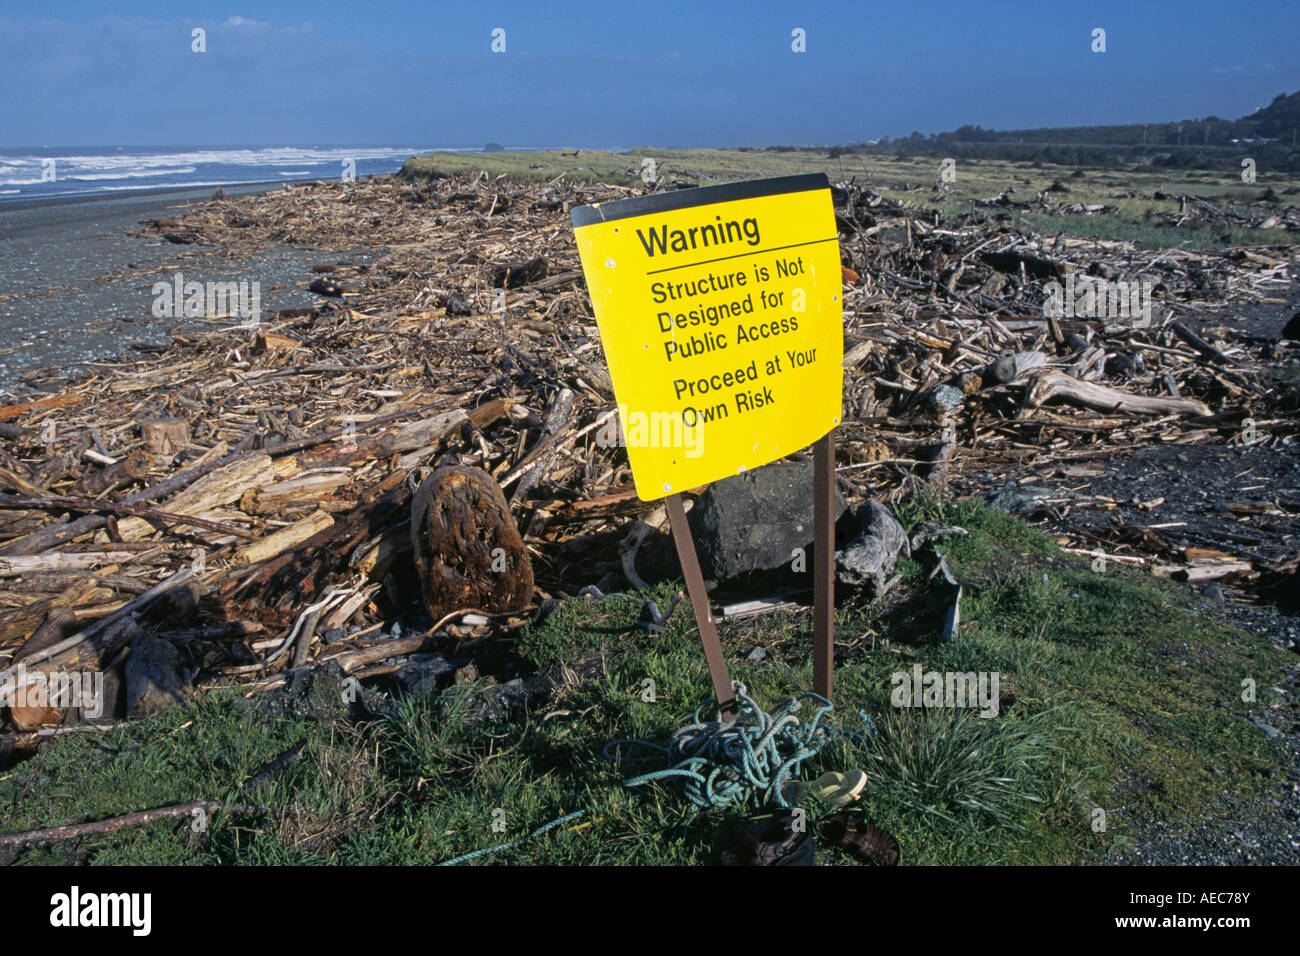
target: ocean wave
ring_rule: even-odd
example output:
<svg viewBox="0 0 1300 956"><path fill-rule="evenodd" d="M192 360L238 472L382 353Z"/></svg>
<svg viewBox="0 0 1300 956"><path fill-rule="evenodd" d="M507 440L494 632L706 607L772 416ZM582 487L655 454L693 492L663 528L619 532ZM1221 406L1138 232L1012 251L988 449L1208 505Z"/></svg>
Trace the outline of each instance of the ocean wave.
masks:
<svg viewBox="0 0 1300 956"><path fill-rule="evenodd" d="M59 178L65 181L94 181L152 177L157 176L182 175L196 172L196 168L192 166L183 166L158 169L126 172L100 173L64 173Z"/></svg>
<svg viewBox="0 0 1300 956"><path fill-rule="evenodd" d="M6 163L16 162L38 168L43 160L52 159L60 166L90 171L106 171L144 169L163 167L217 165L251 165L280 166L305 164L316 165L351 159L356 160L387 159L409 155L420 150L406 147L357 148L335 148L268 147L256 149L203 149L172 152L149 152L110 154L38 156L31 154L0 157Z"/></svg>
<svg viewBox="0 0 1300 956"><path fill-rule="evenodd" d="M118 191L175 190L221 186L226 187L252 184L263 180L245 180L241 181L221 180L205 181L151 182L145 183L88 187L80 189L65 189L41 195L29 192L30 198L50 198L85 197ZM6 191L0 189L0 195L7 195ZM14 194L22 190L12 190Z"/></svg>

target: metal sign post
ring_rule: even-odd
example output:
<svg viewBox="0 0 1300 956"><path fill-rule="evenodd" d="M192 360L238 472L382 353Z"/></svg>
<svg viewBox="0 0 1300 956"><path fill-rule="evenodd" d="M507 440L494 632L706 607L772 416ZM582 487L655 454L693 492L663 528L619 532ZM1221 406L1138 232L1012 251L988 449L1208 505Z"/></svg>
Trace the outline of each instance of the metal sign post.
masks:
<svg viewBox="0 0 1300 956"><path fill-rule="evenodd" d="M673 494L666 499L666 506L673 538L682 569L720 711L725 717L734 713L735 701L731 680L717 632L691 532L687 521L680 494Z"/></svg>
<svg viewBox="0 0 1300 956"><path fill-rule="evenodd" d="M834 657L834 532L834 445L833 430L818 440L814 448L814 692L832 701Z"/></svg>

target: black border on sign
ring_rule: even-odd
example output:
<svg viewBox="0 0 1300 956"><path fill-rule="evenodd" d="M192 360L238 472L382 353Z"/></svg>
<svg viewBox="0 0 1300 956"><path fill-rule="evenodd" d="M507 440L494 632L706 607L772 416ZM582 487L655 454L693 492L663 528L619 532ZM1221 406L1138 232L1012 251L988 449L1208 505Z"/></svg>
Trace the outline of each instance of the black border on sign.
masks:
<svg viewBox="0 0 1300 956"><path fill-rule="evenodd" d="M689 188L666 193L635 197L592 205L582 205L571 210L571 223L574 228L615 220L711 204L829 188L828 176L824 173L813 173L728 183L715 186Z"/></svg>

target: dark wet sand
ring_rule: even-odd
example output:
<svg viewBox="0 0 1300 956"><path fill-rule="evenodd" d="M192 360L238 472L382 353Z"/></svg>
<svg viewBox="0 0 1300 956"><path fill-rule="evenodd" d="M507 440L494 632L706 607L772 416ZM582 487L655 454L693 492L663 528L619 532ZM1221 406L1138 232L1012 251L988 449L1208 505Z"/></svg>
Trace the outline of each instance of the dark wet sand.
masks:
<svg viewBox="0 0 1300 956"><path fill-rule="evenodd" d="M186 279L260 282L262 312L307 304L314 298L295 285L309 276L308 265L321 260L321 253L283 246L251 260L227 259L216 247L172 244L158 239L129 236L127 232L147 219L179 217L189 205L211 199L214 186L101 197L73 197L0 203L0 393L15 387L23 371L53 366L76 367L92 361L115 361L128 342L167 342L170 330L185 324L183 319L153 317L152 283L175 275L163 266L179 264ZM283 182L224 187L230 197L267 191L283 186ZM96 277L124 270L127 277L105 281Z"/></svg>

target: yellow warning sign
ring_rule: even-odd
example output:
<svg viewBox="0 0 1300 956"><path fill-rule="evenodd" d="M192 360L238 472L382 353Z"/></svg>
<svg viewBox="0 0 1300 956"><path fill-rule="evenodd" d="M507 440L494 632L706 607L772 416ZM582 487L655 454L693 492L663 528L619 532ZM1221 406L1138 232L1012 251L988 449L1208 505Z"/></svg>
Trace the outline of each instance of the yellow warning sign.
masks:
<svg viewBox="0 0 1300 956"><path fill-rule="evenodd" d="M840 423L843 347L842 277L833 204L825 175L816 174L697 188L575 208L571 219L616 395L622 431L639 497L650 501L762 465L808 446Z"/></svg>

